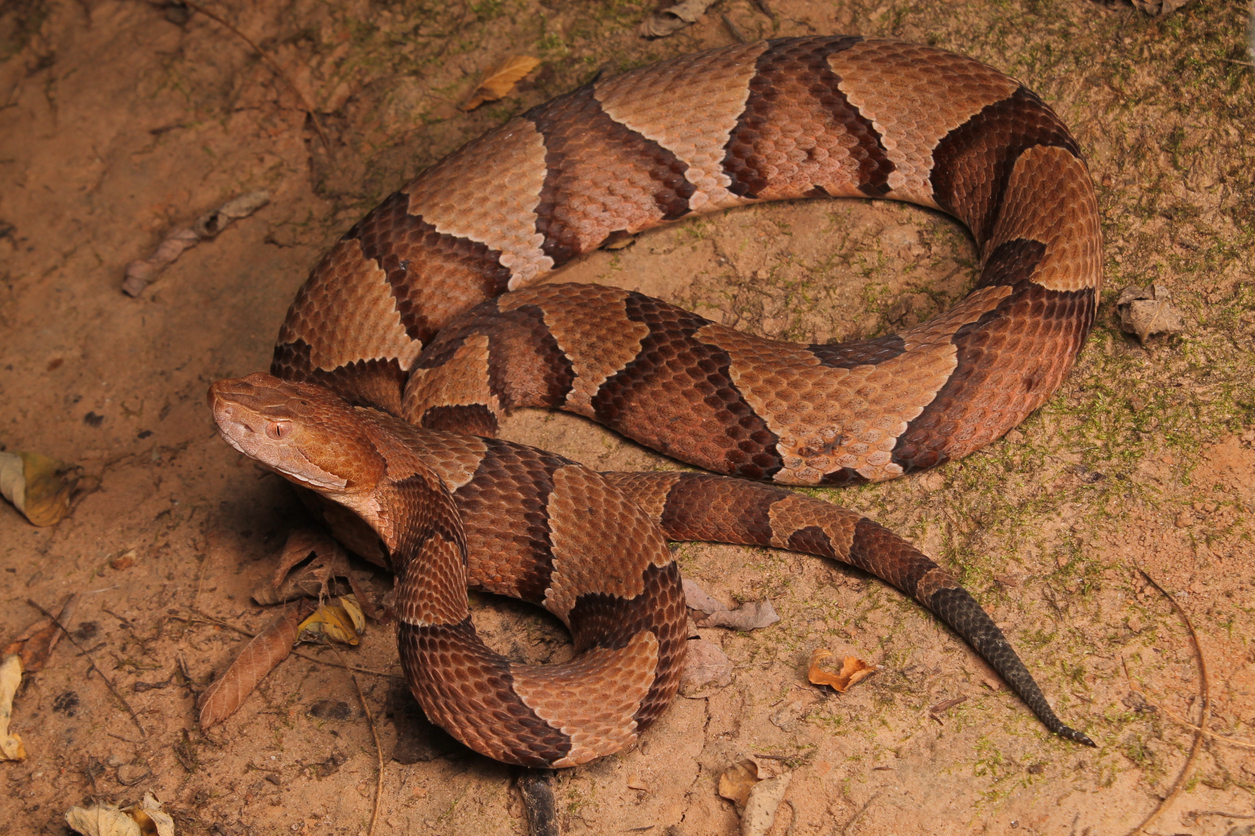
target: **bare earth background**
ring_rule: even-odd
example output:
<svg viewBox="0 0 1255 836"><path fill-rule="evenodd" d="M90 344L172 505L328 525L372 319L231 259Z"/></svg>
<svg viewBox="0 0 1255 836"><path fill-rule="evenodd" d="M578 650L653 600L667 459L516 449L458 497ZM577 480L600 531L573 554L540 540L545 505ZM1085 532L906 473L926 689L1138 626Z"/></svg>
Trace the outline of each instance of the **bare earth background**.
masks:
<svg viewBox="0 0 1255 836"><path fill-rule="evenodd" d="M0 5L0 440L5 450L33 450L81 465L101 483L63 523L41 530L0 506L0 645L39 616L26 600L54 609L71 591L84 593L70 629L139 715L142 734L76 648L65 641L18 695L15 722L31 757L0 765L0 831L62 834L64 809L95 800L131 803L150 790L169 805L183 834L365 833L378 779L374 741L353 681L328 650L284 662L237 715L207 735L194 725L194 699L243 641L205 615L255 631L274 616L248 599L299 512L292 493L217 440L203 398L210 381L264 369L285 307L319 254L375 202L467 139L594 75L733 40L722 14L749 37L848 32L921 41L972 55L1020 78L1059 110L1089 156L1103 212L1108 284L1096 329L1067 385L1020 429L968 460L897 483L823 494L899 531L956 572L1003 626L1064 716L1101 744L1093 751L1051 738L969 650L911 601L867 578L796 554L682 545L682 568L725 602L769 596L784 620L754 634L703 630L736 664L733 684L705 699L679 699L636 749L559 775L555 787L564 833L733 834L738 816L715 792L719 772L746 755L770 756L795 772L772 834L1125 834L1158 803L1184 764L1194 734L1169 714L1198 719L1200 684L1196 655L1180 616L1136 570L1155 576L1193 619L1210 672L1212 730L1248 746L1208 738L1189 781L1150 834L1251 834L1255 813L1255 621L1251 547L1255 527L1255 59L1247 52L1245 3L1200 0L1164 20L1086 0L771 1L774 21L748 0L723 0L697 25L664 41L641 41L634 27L659 4L637 0L226 1L210 9L264 49L301 97L238 35L203 15L132 0L9 0ZM920 320L952 304L974 275L971 243L950 220L910 207L847 201L760 207L647 235L626 251L598 254L560 276L641 289L758 333L808 340L877 335ZM389 629L375 626L351 660L380 736L385 759L379 833L527 833L513 771L445 743L423 728L405 694ZM271 205L186 254L137 300L118 292L124 264L148 256L165 234L242 192L269 189ZM521 415L505 433L607 470L669 466L661 459L575 418ZM1188 333L1140 345L1115 326L1113 296L1125 284L1163 284L1185 311ZM804 663L816 645L859 655L885 668L842 697L806 685ZM512 96L467 115L455 109L485 69L522 52L545 62ZM490 607L481 622L499 648L540 657L553 650L552 631L512 607ZM317 137L301 99L312 104L330 146ZM962 696L968 700L932 719L929 707Z"/></svg>

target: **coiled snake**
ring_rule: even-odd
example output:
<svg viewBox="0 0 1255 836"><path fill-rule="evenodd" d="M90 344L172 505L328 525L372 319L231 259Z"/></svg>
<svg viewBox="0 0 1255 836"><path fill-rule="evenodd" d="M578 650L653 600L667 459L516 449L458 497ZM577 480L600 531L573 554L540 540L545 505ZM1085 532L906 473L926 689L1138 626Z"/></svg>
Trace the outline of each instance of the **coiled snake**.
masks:
<svg viewBox="0 0 1255 836"><path fill-rule="evenodd" d="M768 545L829 557L861 567L917 598L984 656L1052 732L1093 745L1061 722L997 627L952 576L893 534L852 512L766 484L837 485L892 478L965 455L1012 429L1059 387L1089 331L1101 284L1101 242L1094 189L1076 144L1053 111L1017 82L972 60L923 46L850 37L815 37L744 44L686 56L591 84L524 113L430 167L353 227L316 266L287 314L269 375L216 383L209 395L222 435L234 446L300 484L356 511L382 538L397 574L398 643L410 687L430 717L472 748L500 760L532 766L576 765L627 746L663 710L677 688L686 646L684 598L666 538ZM942 209L964 222L977 241L983 268L974 290L948 312L898 335L833 345L797 345L742 334L633 291L571 284L525 287L593 248L682 217L760 201L821 196L890 198ZM664 453L726 476L669 473L597 474L556 455L494 439L500 414L525 405L563 409L589 417ZM571 627L577 655L567 664L513 665L484 646L473 632L466 584L542 604Z"/></svg>

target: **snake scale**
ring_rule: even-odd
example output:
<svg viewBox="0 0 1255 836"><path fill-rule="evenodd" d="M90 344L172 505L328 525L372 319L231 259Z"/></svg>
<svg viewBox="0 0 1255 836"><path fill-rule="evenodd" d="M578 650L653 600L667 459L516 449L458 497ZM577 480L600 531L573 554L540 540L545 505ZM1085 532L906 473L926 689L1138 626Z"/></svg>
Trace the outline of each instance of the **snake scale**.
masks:
<svg viewBox="0 0 1255 836"><path fill-rule="evenodd" d="M362 219L322 258L298 293L280 332L271 372L214 384L209 398L222 435L236 448L362 517L382 539L396 574L399 649L410 688L431 719L490 758L531 766L572 766L624 748L661 713L678 688L687 635L683 593L666 540L695 539L778 547L852 563L916 598L983 655L1052 732L1093 746L1088 737L1062 724L998 627L952 576L901 539L864 517L778 486L851 484L893 478L963 456L1012 429L1054 392L1071 367L1093 321L1102 279L1098 209L1090 177L1075 141L1049 107L1015 80L970 59L923 46L857 37L808 37L737 45L683 57L600 80L527 111L430 167ZM964 223L977 242L982 267L974 289L950 310L901 334L840 344L797 345L740 333L633 291L569 283L528 287L587 251L683 217L765 200L876 196L941 209ZM500 416L521 406L569 410L712 473L599 474L554 454L495 439ZM511 663L483 645L470 622L467 585L541 604L570 627L576 651L571 661L542 667Z"/></svg>

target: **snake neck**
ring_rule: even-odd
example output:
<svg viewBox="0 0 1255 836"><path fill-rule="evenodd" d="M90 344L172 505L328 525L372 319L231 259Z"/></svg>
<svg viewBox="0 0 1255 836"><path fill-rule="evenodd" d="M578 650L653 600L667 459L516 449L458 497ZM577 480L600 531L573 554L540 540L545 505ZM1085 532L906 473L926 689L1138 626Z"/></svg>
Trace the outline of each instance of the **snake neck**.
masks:
<svg viewBox="0 0 1255 836"><path fill-rule="evenodd" d="M448 491L436 475L430 470L380 484L374 495L378 511L374 518L366 520L379 535L388 549L396 578L396 596L399 620L414 626L460 623L469 615L467 596L467 548L463 525Z"/></svg>

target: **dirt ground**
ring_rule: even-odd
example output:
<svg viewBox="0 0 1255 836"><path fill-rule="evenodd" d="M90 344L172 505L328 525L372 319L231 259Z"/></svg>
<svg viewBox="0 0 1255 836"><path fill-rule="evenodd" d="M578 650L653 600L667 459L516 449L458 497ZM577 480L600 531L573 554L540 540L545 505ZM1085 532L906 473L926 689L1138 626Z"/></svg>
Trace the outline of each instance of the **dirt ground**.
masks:
<svg viewBox="0 0 1255 836"><path fill-rule="evenodd" d="M1160 21L1124 5L1074 0L769 1L774 18L748 0L723 0L694 27L659 42L639 39L635 26L660 3L630 0L225 1L206 14L134 0L7 0L0 8L0 440L7 451L32 450L77 464L100 484L56 527L33 528L8 505L0 507L0 645L72 593L81 595L67 641L17 695L14 722L30 757L0 766L0 832L61 835L70 805L161 798L183 834L366 833L381 779L378 833L526 834L516 771L466 752L424 726L403 685L389 628L375 626L349 659L357 682L326 648L288 659L229 721L205 734L195 724L195 699L244 641L274 616L248 599L291 527L303 520L293 493L218 440L204 402L211 381L264 369L287 304L321 250L407 177L512 114L610 70L733 41L726 19L746 37L845 32L923 41L972 55L1019 77L1060 111L1089 157L1103 211L1108 284L1095 331L1064 389L1010 436L964 461L900 482L824 494L900 532L955 572L1004 628L1064 718L1096 739L1094 751L1050 737L965 646L911 601L860 574L797 555L727 547L679 546L683 570L724 602L769 597L783 621L752 634L702 629L734 662L733 683L704 698L680 698L634 750L556 775L554 786L563 833L734 834L738 812L715 792L721 771L751 754L772 760L793 775L771 834L1127 834L1161 802L1185 766L1201 711L1200 661L1182 617L1140 571L1156 579L1192 621L1209 676L1208 728L1187 779L1148 834L1250 834L1255 823L1255 560L1255 58L1248 49L1246 3L1201 0ZM758 207L649 234L624 251L599 253L559 277L639 288L758 333L813 341L886 333L945 309L973 278L973 247L951 220L907 206L847 201ZM504 433L606 470L668 467L662 459L573 417L521 414ZM227 198L265 188L270 205L185 254L136 299L119 292L124 266ZM1114 298L1125 284L1162 285L1184 312L1186 333L1142 343L1118 330ZM541 658L555 648L549 630L516 607L489 606L480 622L496 647ZM843 696L819 691L803 680L812 647L855 653L884 669ZM455 108L486 68L524 52L544 63L513 95L467 114Z"/></svg>

